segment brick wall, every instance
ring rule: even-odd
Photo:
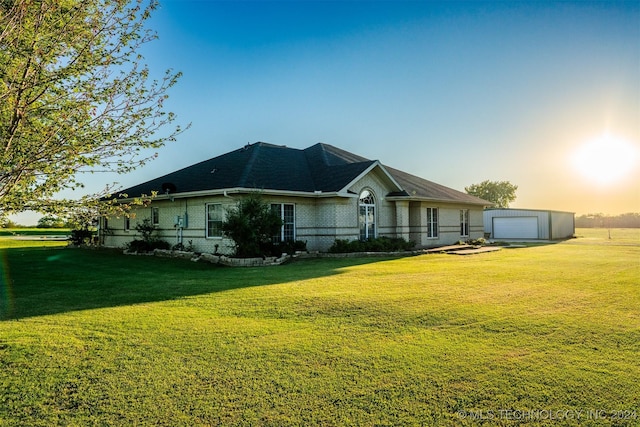
[[[338,239],[354,240],[359,238],[358,208],[358,196],[365,188],[373,193],[376,201],[376,221],[377,235],[392,237],[400,236],[414,241],[418,247],[424,247],[451,244],[465,238],[460,237],[459,209],[470,209],[470,238],[481,238],[484,232],[482,209],[461,205],[421,202],[396,202],[386,200],[385,196],[390,190],[384,176],[374,171],[353,184],[349,189],[353,194],[349,197],[308,198],[284,196],[264,196],[267,203],[290,203],[295,205],[296,239],[307,242],[307,249],[313,251],[325,251]],[[206,238],[206,204],[211,203],[221,203],[224,209],[233,207],[240,196],[216,196],[169,200],[155,200],[149,207],[133,209],[129,231],[124,230],[124,218],[108,218],[112,234],[105,237],[104,244],[110,247],[122,247],[138,236],[134,226],[146,218],[151,218],[151,207],[159,208],[158,236],[172,245],[177,244],[179,231],[174,225],[176,216],[187,217],[187,224],[182,230],[182,241],[185,246],[192,244],[196,252],[231,254],[234,248],[233,240],[225,238]],[[439,211],[439,232],[437,238],[427,238],[426,207],[437,207]]]

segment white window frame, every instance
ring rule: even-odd
[[[131,221],[130,223],[131,218],[127,216],[124,216],[124,223],[123,228],[124,226],[124,231],[130,231],[131,227]]]
[[[159,208],[157,207],[151,207],[151,221],[152,225],[157,226],[158,226],[160,221],[159,214]]]
[[[439,238],[439,211],[437,207],[426,207],[427,222],[426,220],[427,228],[427,238],[431,239],[435,239]]]
[[[362,241],[373,238],[376,238],[377,234],[376,215],[377,211],[376,206],[376,198],[374,193],[371,189],[365,188],[360,193],[358,200],[358,219],[359,237]],[[371,236],[371,228],[373,232]]]
[[[282,221],[282,223],[279,234],[273,236],[273,243],[279,243],[287,241],[296,241],[296,209],[295,204],[289,203],[271,203],[271,209],[277,213]],[[292,216],[291,221],[287,221],[287,219],[285,216],[285,208],[290,206],[292,210]],[[289,228],[291,232],[289,237],[286,235]]]
[[[220,235],[210,235],[209,228],[210,221],[219,221],[221,225],[224,220],[224,211],[221,203],[207,203],[205,206],[205,216],[206,220],[205,229],[205,237],[208,239],[221,239],[223,236],[222,230],[220,228]],[[209,216],[210,212],[210,206],[215,206],[219,207],[220,219],[210,220]]]
[[[467,209],[461,209],[460,212],[460,236],[463,237],[469,237],[469,210]]]

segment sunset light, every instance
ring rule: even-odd
[[[590,141],[579,147],[572,157],[572,161],[574,168],[586,178],[594,183],[602,185],[613,184],[622,179],[631,172],[636,162],[637,154],[637,149],[630,143],[622,139],[607,135]]]

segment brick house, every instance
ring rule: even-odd
[[[370,160],[326,144],[317,144],[302,150],[258,142],[126,189],[122,193],[134,197],[158,191],[150,206],[133,210],[132,218],[102,218],[101,229],[111,231],[102,234],[101,239],[106,246],[121,247],[136,237],[135,223],[148,217],[157,228],[159,237],[171,243],[192,244],[197,252],[230,253],[235,245],[221,234],[220,227],[227,208],[234,206],[243,195],[258,190],[273,209],[280,213],[283,223],[278,239],[306,241],[308,250],[326,251],[337,239],[364,239],[383,236],[404,238],[415,242],[417,247],[431,247],[483,236],[483,209],[489,202],[386,166],[375,160]]]

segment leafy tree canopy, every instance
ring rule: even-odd
[[[158,4],[153,0],[144,6],[141,0],[0,0],[0,213],[33,210],[48,213],[58,213],[78,207],[97,206],[127,208],[114,203],[98,203],[98,198],[107,196],[114,189],[108,187],[102,192],[73,201],[52,198],[60,190],[84,187],[80,178],[83,173],[102,171],[122,173],[130,171],[154,157],[147,149],[160,148],[166,141],[173,141],[181,130],[179,125],[169,132],[157,133],[166,125],[174,121],[174,115],[165,111],[163,104],[167,97],[166,91],[176,83],[180,74],[167,70],[161,80],[152,80],[138,48],[157,37],[143,25]]]
[[[491,202],[497,207],[502,208],[507,208],[516,198],[516,191],[519,187],[507,181],[494,181],[486,180],[478,184],[473,184],[464,188],[468,195],[469,194]]]

